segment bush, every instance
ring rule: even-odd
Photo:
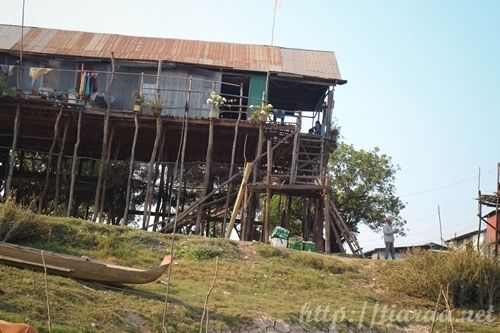
[[[412,251],[405,260],[395,265],[387,265],[382,271],[382,283],[391,289],[403,292],[409,295],[424,297],[435,301],[440,289],[449,286],[449,293],[454,304],[460,306],[481,306],[497,304],[500,299],[500,259],[481,255],[471,245],[462,250],[456,250],[446,253],[438,253],[427,251]]]
[[[215,246],[211,244],[194,244],[194,245],[184,248],[182,252],[182,257],[189,258],[187,259],[208,260],[219,256],[222,256],[224,251],[221,247]]]

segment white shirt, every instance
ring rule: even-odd
[[[392,226],[387,223],[383,226],[384,240],[384,242],[390,242],[394,243],[394,230]]]

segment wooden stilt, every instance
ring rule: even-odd
[[[213,144],[213,118],[209,118],[209,129],[207,149],[205,165],[205,170],[204,181],[202,187],[202,192],[201,197],[207,195],[210,178],[212,158]],[[195,234],[202,235],[203,231],[203,222],[202,220],[204,212],[203,205],[198,209],[195,230]]]
[[[53,152],[56,144],[59,133],[59,124],[62,114],[63,106],[61,106],[58,114],[55,121],[54,126],[54,131],[52,143],[49,149],[47,166],[46,169],[46,174],[44,186],[40,195],[38,206],[38,213],[41,213],[44,205],[44,202],[48,187],[52,163]]]
[[[240,84],[239,110],[234,132],[232,149],[231,158],[231,162],[229,172],[229,178],[231,178],[233,174],[234,164],[236,149],[237,141],[238,139],[239,125],[241,121],[242,114],[243,92],[243,84]],[[229,208],[229,200],[231,193],[231,183],[229,183],[227,193],[225,206],[223,219],[222,226],[221,230],[224,231],[226,226],[227,217],[227,213]],[[242,232],[243,234],[243,227]]]
[[[65,123],[62,137],[60,150],[58,156],[56,173],[55,186],[54,209],[54,210],[58,216],[57,210],[59,205],[60,200],[61,180],[61,174],[63,171],[63,165],[64,153],[70,119],[67,119]]]
[[[272,147],[271,142],[269,139],[267,142],[267,164],[266,185],[266,189],[264,207],[264,215],[263,238],[263,243],[269,243],[270,213],[270,206],[271,194],[269,186],[271,184],[272,162]]]
[[[253,164],[250,162],[248,162],[245,167],[245,168],[241,185],[236,200],[228,227],[226,231],[226,238],[229,239],[230,237],[235,224],[237,214],[241,206],[242,200],[244,196],[244,194],[245,188],[249,178],[250,174],[251,173]]]
[[[125,205],[124,214],[123,213],[124,224],[127,225],[128,223],[128,214],[130,202],[131,189],[131,185],[134,168],[135,150],[136,146],[139,127],[138,114],[136,113],[134,117],[135,128],[131,150],[131,155],[129,165],[129,169],[127,181],[127,189]]]
[[[111,63],[112,69],[111,76],[107,91],[107,95],[109,96],[109,100],[107,102],[107,108],[105,114],[103,129],[103,140],[101,150],[101,160],[97,182],[96,186],[96,190],[94,202],[94,215],[92,219],[94,221],[96,221],[100,210],[101,195],[102,189],[103,174],[104,170],[104,161],[106,156],[106,152],[108,145],[108,135],[111,104],[111,90],[114,79],[115,66],[114,53],[113,51],[111,54]]]
[[[149,210],[152,199],[153,191],[153,184],[151,184],[152,180],[154,164],[155,162],[159,144],[162,133],[162,120],[161,115],[158,114],[156,117],[156,134],[150,161],[148,166],[148,170],[146,182],[147,185],[145,202],[144,204],[145,208],[144,210],[142,228],[145,229],[148,223],[150,212]]]
[[[157,231],[157,226],[160,216],[161,211],[165,200],[164,196],[165,180],[165,165],[161,163],[160,169],[161,167],[160,176],[160,183],[158,195],[158,199],[156,205],[154,223],[153,227],[153,231]]]
[[[253,192],[248,192],[247,190],[248,193],[246,205],[247,209],[246,212],[245,221],[245,227],[246,237],[248,237],[244,240],[251,241],[254,239],[254,229],[255,209],[254,211],[255,193]]]
[[[325,189],[323,194],[324,204],[324,220],[325,242],[325,253],[331,253],[331,231],[330,214],[329,209],[330,203],[329,205],[330,196],[329,189]],[[330,183],[329,178],[325,176],[325,186],[329,187]]]
[[[104,207],[106,195],[108,179],[109,169],[110,164],[111,150],[113,144],[114,138],[115,128],[111,127],[110,137],[108,141],[109,141],[106,151],[106,156],[104,161],[102,185],[102,190],[99,207],[98,214],[100,220],[102,219],[102,215],[105,209],[105,207]]]
[[[179,181],[178,179],[179,184],[183,184],[184,171],[184,167],[185,151],[187,139],[188,127],[188,119],[186,115],[184,118],[184,124],[183,129],[184,131],[181,143],[181,157],[180,162]],[[179,186],[178,188],[176,202],[176,214],[174,219],[174,223],[172,231],[174,235],[177,231],[177,223],[179,219],[179,209],[180,205],[181,195],[182,188]],[[191,77],[190,79],[190,88],[191,86]]]
[[[323,213],[321,208],[322,204],[321,204],[319,199],[315,199],[314,202],[314,216],[313,239],[314,243],[315,241],[316,247],[316,251],[319,252],[324,252],[324,248],[323,227],[323,221],[324,221],[322,217]]]
[[[75,187],[75,183],[76,175],[75,176],[76,167],[78,156],[78,149],[80,144],[81,130],[81,121],[82,117],[83,109],[80,108],[79,110],[77,126],[77,135],[76,140],[73,151],[73,155],[71,171],[71,181],[69,195],[68,204],[68,208],[66,214],[69,217],[71,213],[71,209],[73,202],[74,191]],[[80,160],[80,164],[81,166],[81,162]]]
[[[9,162],[9,167],[6,181],[5,194],[5,200],[9,199],[12,195],[12,187],[11,189],[12,184],[13,172],[15,164],[17,152],[17,141],[19,133],[20,122],[21,122],[20,104],[17,104],[14,125],[14,130],[12,143]]]

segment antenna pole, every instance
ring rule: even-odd
[[[441,218],[440,211],[440,207],[438,204],[438,216],[439,220],[440,232],[441,245],[444,246],[443,241],[442,229]]]

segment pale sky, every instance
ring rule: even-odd
[[[438,205],[440,205],[444,239],[477,229],[477,170],[482,169],[481,181],[483,193],[495,191],[496,167],[500,159],[500,142],[498,132],[500,121],[499,95],[500,77],[500,1],[490,0],[473,1],[455,0],[381,0],[373,1],[351,0],[282,0],[277,12],[274,45],[286,47],[335,51],[342,76],[349,83],[336,89],[334,116],[340,124],[343,141],[354,144],[356,148],[371,149],[376,145],[402,168],[397,175],[397,192],[408,206],[401,214],[408,222],[408,236],[397,240],[395,246],[439,241]],[[71,2],[56,0],[26,0],[25,25],[42,27],[135,35],[259,44],[270,44],[274,0],[163,0],[128,0]],[[2,0],[0,22],[6,24],[21,24],[22,0]],[[358,239],[365,250],[383,246],[382,236],[362,228]]]

